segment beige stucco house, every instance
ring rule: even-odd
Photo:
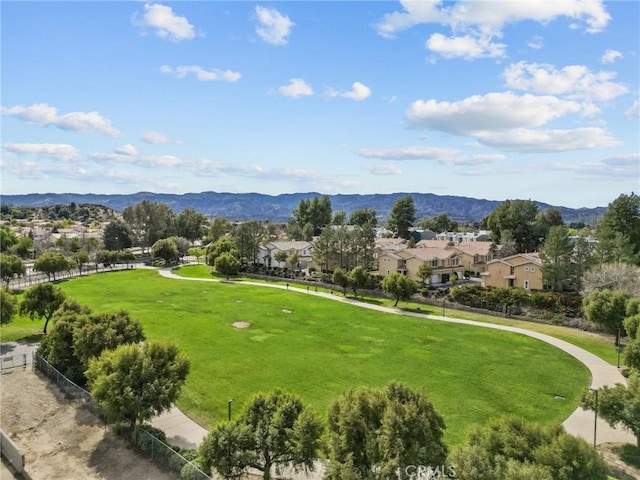
[[[528,290],[542,290],[544,287],[542,273],[542,263],[537,253],[528,253],[526,254],[518,254],[503,258],[490,261],[487,265],[487,270],[481,273],[482,285],[506,288],[511,287],[519,287]]]

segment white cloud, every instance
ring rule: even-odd
[[[563,163],[555,162],[544,165],[545,169],[572,173],[577,177],[616,180],[626,181],[630,178],[636,178],[640,177],[640,154],[631,154],[617,157],[606,158],[600,161],[594,161],[581,163],[577,164],[573,163]]]
[[[519,128],[540,126],[552,120],[563,116],[569,113],[584,113],[585,107],[577,102],[561,100],[552,96],[538,96],[527,94],[519,96],[511,92],[472,96],[457,102],[438,102],[434,100],[420,100],[411,104],[406,113],[407,118],[410,124],[416,127],[424,127],[459,135],[473,135],[477,132],[490,131],[499,131]]]
[[[429,37],[426,43],[426,47],[430,50],[446,58],[455,58],[457,57],[466,59],[485,58],[500,58],[505,56],[506,45],[502,43],[496,43],[492,42],[493,37],[489,35],[479,35],[475,34],[469,35],[448,37],[440,33],[435,33]]]
[[[452,33],[449,37],[441,33],[432,34],[426,44],[427,48],[447,58],[459,57],[464,59],[485,58],[501,58],[505,56],[506,44],[494,43],[493,38],[502,38],[502,30],[505,25],[525,21],[533,21],[545,24],[561,17],[566,17],[585,22],[588,33],[603,31],[611,18],[605,8],[602,0],[566,0],[555,2],[544,0],[510,1],[500,2],[499,7],[495,2],[481,1],[444,2],[440,0],[400,0],[403,10],[386,14],[376,26],[377,33],[384,37],[393,38],[397,32],[422,24],[439,24],[450,28]],[[532,48],[540,48],[541,42],[529,43]]]
[[[369,165],[364,167],[364,169],[374,175],[387,176],[397,176],[402,175],[403,171],[396,166],[392,164],[384,164],[382,165]]]
[[[134,24],[138,26],[154,28],[159,37],[175,41],[191,39],[195,37],[194,27],[189,22],[186,17],[174,14],[171,7],[158,4],[145,4],[143,18],[134,17]]]
[[[537,50],[541,49],[544,45],[544,41],[542,37],[537,35],[535,35],[527,42],[527,46],[530,48]]]
[[[502,154],[476,154],[474,155],[465,155],[443,159],[440,163],[459,166],[461,165],[465,166],[474,165],[488,165],[503,161],[506,159],[506,156]]]
[[[525,152],[555,152],[586,149],[592,149],[616,146],[621,143],[613,137],[603,128],[589,127],[566,130],[549,130],[517,129],[500,132],[477,132],[475,136],[481,144],[506,150]]]
[[[136,156],[138,153],[137,149],[132,145],[130,144],[126,144],[121,147],[115,149],[114,152],[117,154],[129,156]]]
[[[298,78],[293,78],[288,85],[282,86],[277,89],[279,93],[285,96],[290,97],[310,96],[314,94],[312,87],[308,84],[302,79]]]
[[[602,0],[565,0],[556,2],[547,0],[508,1],[502,2],[497,6],[495,2],[473,1],[444,2],[440,0],[400,0],[403,11],[386,14],[376,26],[378,34],[387,37],[392,37],[398,32],[420,24],[438,23],[460,30],[470,26],[477,26],[483,29],[489,28],[499,29],[508,24],[523,21],[533,21],[545,24],[561,17],[566,17],[585,22],[587,32],[599,32],[605,28],[611,18],[606,9]]]
[[[357,101],[361,101],[367,98],[371,95],[371,89],[365,85],[360,82],[354,82],[350,91],[341,92],[333,88],[329,87],[325,92],[326,95],[330,97],[341,97],[351,99]]]
[[[612,81],[617,75],[612,72],[591,72],[588,67],[581,65],[572,65],[566,66],[559,70],[554,65],[531,63],[521,61],[506,68],[503,74],[508,87],[542,94],[561,95],[571,99],[590,99],[604,101],[610,100],[628,92],[627,86]]]
[[[625,112],[625,116],[629,118],[640,118],[640,100],[636,100],[632,106]]]
[[[620,52],[615,50],[609,49],[608,48],[601,58],[601,63],[612,63],[619,59],[623,58],[623,54]]]
[[[34,123],[41,126],[47,126],[52,125],[65,130],[70,130],[83,133],[99,133],[111,136],[117,136],[120,132],[114,128],[109,120],[103,117],[97,112],[71,112],[60,116],[56,108],[44,103],[42,104],[35,104],[27,107],[20,105],[9,108],[2,107],[0,111],[4,115],[13,116],[20,119]]]
[[[140,138],[147,143],[154,144],[179,144],[182,143],[178,140],[174,140],[163,134],[159,132],[150,130],[144,132]]]
[[[461,154],[459,149],[455,149],[432,147],[421,147],[413,146],[404,148],[392,149],[359,149],[354,153],[366,158],[374,158],[384,160],[437,160]]]
[[[188,66],[180,66],[173,68],[164,64],[161,68],[161,73],[170,74],[178,78],[185,78],[189,73],[194,74],[198,81],[213,81],[236,82],[241,78],[241,74],[230,70],[224,70],[224,71],[216,69],[206,70],[201,67],[196,65]]]
[[[49,157],[64,162],[74,162],[80,160],[80,155],[73,145],[63,144],[37,143],[4,143],[2,145],[5,150],[20,155],[27,155],[31,154],[40,156]]]
[[[257,35],[266,42],[275,45],[283,45],[287,43],[287,38],[290,34],[294,23],[287,17],[274,8],[269,8],[256,6],[255,11],[257,16],[258,24],[256,30]]]

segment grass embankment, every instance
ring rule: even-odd
[[[192,369],[178,406],[206,427],[227,417],[227,399],[234,398],[233,411],[238,412],[252,393],[269,390],[277,386],[293,391],[324,415],[329,404],[342,392],[358,385],[383,386],[392,380],[400,380],[415,388],[425,388],[448,425],[447,440],[453,444],[461,442],[468,427],[498,415],[511,413],[536,421],[563,421],[577,405],[581,390],[590,383],[587,369],[568,355],[548,345],[522,335],[405,317],[365,309],[298,292],[237,284],[179,281],[162,278],[154,271],[136,270],[92,276],[59,283],[68,295],[100,312],[110,312],[125,309],[142,322],[147,339],[170,339],[190,355]],[[241,330],[231,326],[235,322],[251,322],[251,327]],[[555,395],[564,396],[564,401],[554,399]]]

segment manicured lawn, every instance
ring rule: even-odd
[[[172,280],[160,277],[157,272],[141,269],[90,276],[60,283],[68,295],[100,312],[127,310],[143,323],[147,339],[171,339],[187,352],[192,362],[192,369],[178,406],[206,427],[227,417],[227,399],[234,398],[233,411],[237,413],[252,393],[282,387],[298,394],[323,414],[332,400],[343,391],[359,385],[383,386],[393,379],[403,381],[414,387],[425,387],[447,424],[447,440],[451,443],[460,443],[468,426],[509,412],[536,421],[563,421],[577,406],[581,390],[589,384],[588,370],[568,355],[539,341],[515,334],[377,312],[293,291],[238,284]],[[251,322],[250,328],[239,329],[232,326],[233,322]],[[566,400],[554,400],[555,395],[563,396]]]
[[[617,365],[617,350],[615,346],[615,339],[612,335],[607,338],[603,335],[586,332],[577,329],[561,326],[493,316],[455,310],[446,309],[446,315],[453,317],[481,322],[512,326],[550,335],[578,346],[600,357],[613,365]],[[191,278],[211,278],[211,267],[204,265],[192,265],[173,270],[178,275]],[[437,315],[442,315],[442,308],[413,302],[400,302],[399,307],[408,311]],[[394,301],[372,297],[360,299],[364,301],[389,306],[393,305]],[[239,277],[239,281],[249,281],[256,282],[255,278]],[[284,281],[274,281],[268,283],[275,283],[284,284]]]

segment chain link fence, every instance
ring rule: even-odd
[[[148,454],[156,463],[160,463],[175,474],[177,478],[185,480],[211,480],[211,477],[204,472],[196,465],[176,450],[143,428],[135,428],[133,441],[140,449]],[[96,403],[89,392],[71,381],[36,352],[33,352],[33,367],[42,373],[70,398],[74,400],[78,405],[88,409],[94,415],[101,419],[106,425],[108,421],[105,413]]]

